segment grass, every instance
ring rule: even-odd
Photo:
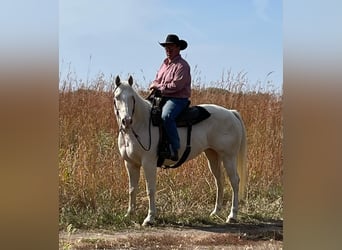
[[[68,226],[85,229],[94,228],[103,228],[116,229],[133,227],[142,222],[147,212],[147,199],[143,174],[140,180],[137,201],[137,215],[129,219],[124,217],[128,202],[128,177],[117,147],[118,128],[114,116],[111,91],[111,80],[107,81],[100,75],[98,79],[87,85],[74,79],[64,80],[61,84],[59,94],[59,194],[60,228],[66,230]],[[282,218],[283,203],[282,198],[282,142],[283,138],[282,123],[282,97],[269,91],[245,90],[245,74],[236,76],[230,75],[210,88],[201,87],[199,82],[193,84],[192,104],[213,103],[232,109],[237,109],[241,114],[247,129],[249,177],[247,199],[240,206],[240,220],[247,221],[278,219]],[[199,157],[186,163],[182,167],[172,170],[157,169],[157,193],[156,200],[158,212],[158,220],[159,224],[178,223],[190,224],[223,223],[220,218],[208,218],[214,206],[215,198],[215,187],[214,180],[208,169],[205,157],[201,154]],[[225,199],[227,206],[221,217],[225,220],[230,206],[231,192],[226,178]]]

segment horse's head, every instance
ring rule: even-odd
[[[127,82],[121,82],[121,81],[118,75],[115,80],[116,88],[115,86],[114,93],[114,108],[118,123],[120,127],[120,129],[128,129],[132,124],[132,118],[134,114],[135,108],[135,93],[132,87],[133,81],[133,80],[132,76],[130,76]]]

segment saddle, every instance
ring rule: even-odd
[[[191,137],[192,125],[196,124],[210,117],[210,113],[204,108],[200,106],[190,106],[190,100],[186,107],[179,115],[176,119],[176,123],[177,127],[187,127],[187,143],[186,148],[182,156],[179,161],[175,164],[170,166],[163,165],[164,161],[170,157],[170,152],[169,143],[166,132],[161,117],[162,110],[163,106],[168,99],[162,97],[158,92],[153,95],[148,96],[148,100],[152,102],[151,118],[153,126],[159,126],[159,141],[157,153],[158,157],[157,166],[165,168],[176,168],[183,164],[186,160],[191,150]]]

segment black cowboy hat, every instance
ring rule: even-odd
[[[180,50],[183,50],[187,48],[187,42],[184,40],[180,40],[177,35],[173,34],[169,34],[166,38],[165,42],[163,43],[159,43],[160,45],[164,47],[168,44],[175,44],[180,47]]]

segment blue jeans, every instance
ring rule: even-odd
[[[166,101],[166,102],[163,107],[161,116],[168,138],[173,150],[176,151],[180,148],[180,142],[176,124],[175,120],[180,113],[184,110],[188,103],[188,98],[171,98]]]

